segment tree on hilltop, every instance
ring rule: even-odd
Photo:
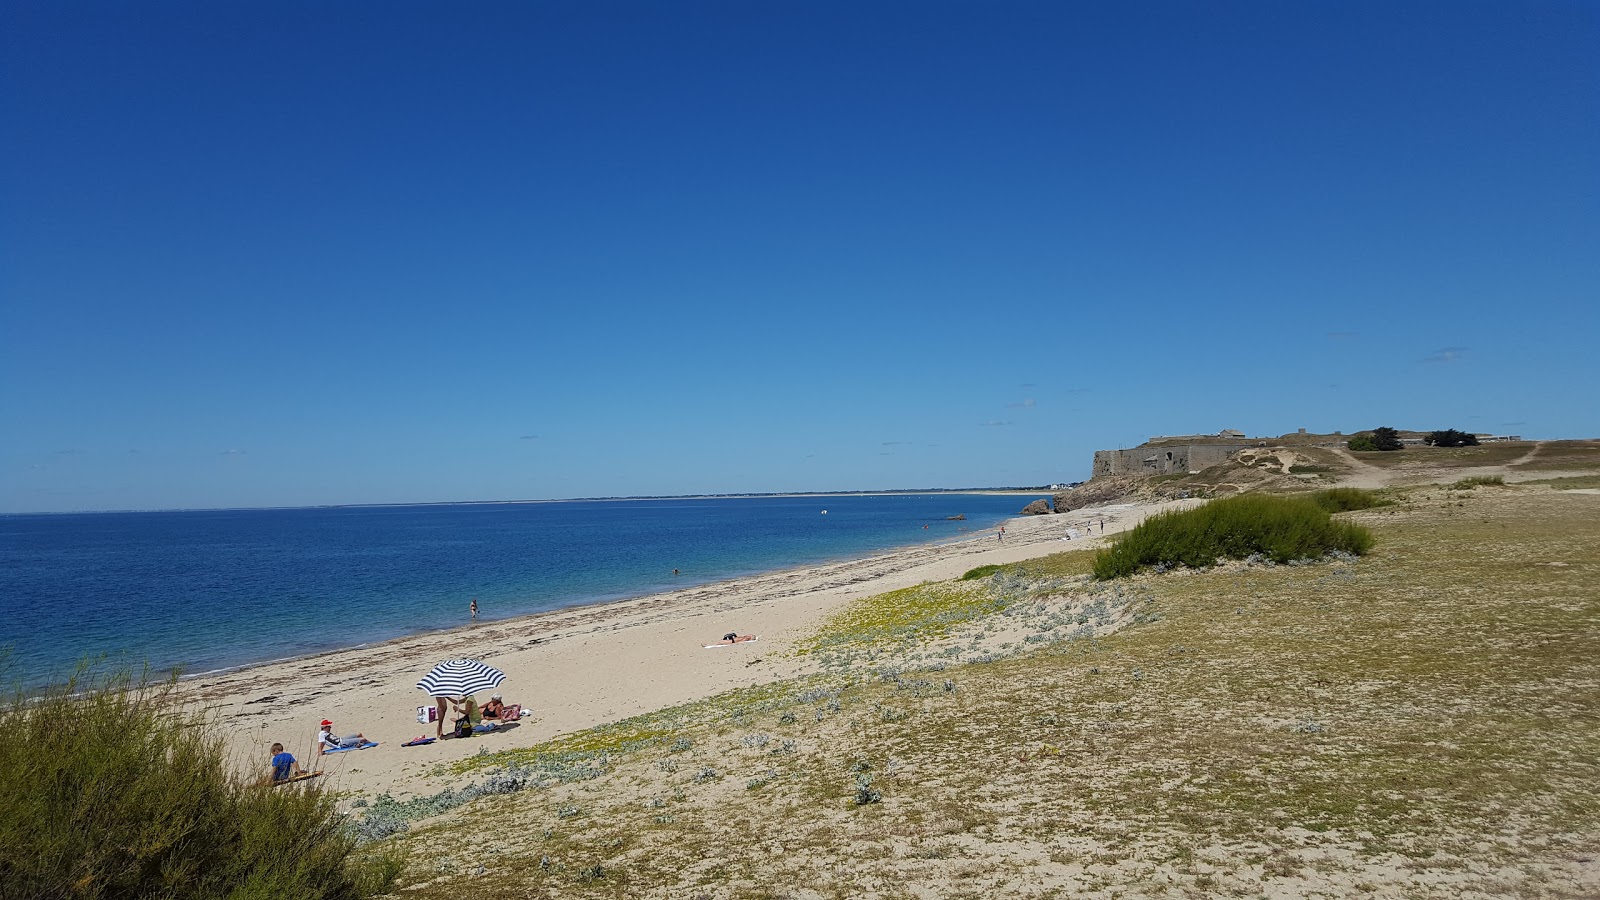
[[[1425,444],[1438,447],[1452,447],[1475,446],[1480,445],[1476,435],[1453,429],[1431,431],[1424,439]]]
[[[1349,449],[1355,451],[1381,451],[1400,450],[1403,446],[1396,429],[1384,426],[1354,435],[1347,443]]]
[[[1372,439],[1378,450],[1384,451],[1402,450],[1403,444],[1396,429],[1387,426],[1374,429]]]

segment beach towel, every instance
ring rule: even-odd
[[[496,730],[496,725],[492,723],[486,723],[472,727],[472,734],[481,734],[490,732]]]
[[[748,641],[743,641],[735,643],[720,643],[709,645],[704,645],[704,649],[710,649],[720,647],[739,646],[737,645],[756,642],[759,638],[758,636]]]
[[[360,745],[351,747],[341,747],[337,749],[324,750],[324,755],[372,748],[379,745],[375,742],[368,741]]]
[[[286,779],[271,782],[272,786],[280,786],[319,777],[324,773],[320,772],[304,772]]]
[[[433,743],[436,739],[432,737],[420,736],[401,745],[401,746],[406,747],[420,746]]]
[[[518,704],[505,705],[500,716],[496,717],[485,716],[484,720],[487,722],[514,722],[521,718],[523,712],[522,707]]]

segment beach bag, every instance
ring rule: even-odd
[[[470,737],[473,733],[472,726],[469,718],[463,717],[455,721],[455,737],[460,738]]]
[[[428,724],[437,721],[438,715],[438,709],[434,706],[419,706],[417,709],[417,720],[419,724]]]

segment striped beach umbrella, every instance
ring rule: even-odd
[[[503,672],[480,661],[469,659],[453,659],[438,664],[417,683],[417,687],[435,697],[467,696],[482,691],[489,690],[501,684],[506,677]]]

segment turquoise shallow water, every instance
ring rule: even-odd
[[[9,648],[7,677],[32,684],[67,673],[80,657],[104,655],[113,663],[203,671],[354,645],[466,623],[469,600],[477,597],[483,618],[494,619],[667,590],[765,571],[871,554],[894,547],[962,538],[1010,518],[1035,496],[943,494],[734,498],[0,516],[0,647]]]

